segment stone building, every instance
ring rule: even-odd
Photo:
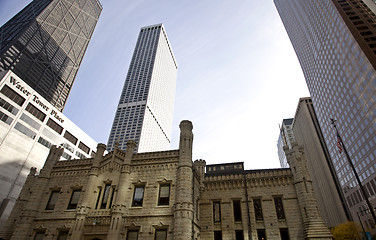
[[[63,150],[53,146],[45,164],[38,175],[33,167],[5,227],[0,234],[3,239],[21,240],[26,239],[44,240],[82,239],[86,240],[103,239],[153,239],[157,240],[164,239],[184,240],[191,239],[246,239],[331,239],[330,233],[319,215],[311,181],[306,168],[303,148],[296,145],[285,151],[291,169],[244,170],[243,163],[234,163],[209,165],[203,160],[192,161],[192,144],[193,140],[192,125],[190,121],[182,121],[180,125],[180,142],[178,150],[143,153],[134,153],[135,143],[128,140],[125,153],[117,147],[104,156],[106,145],[98,144],[97,153],[94,158],[63,161],[58,161]]]

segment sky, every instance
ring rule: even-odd
[[[293,118],[295,113],[299,98],[309,96],[304,77],[295,53],[272,0],[219,0],[214,2],[206,0],[139,0],[135,1],[113,0],[99,0],[104,7],[78,73],[63,113],[97,142],[107,143],[108,138],[121,92],[139,32],[141,27],[160,23],[164,24],[173,51],[178,64],[178,70],[171,143],[171,149],[178,149],[180,132],[179,123],[183,120],[190,120],[193,124],[194,139],[193,146],[193,159],[204,159],[209,164],[236,162],[244,162],[246,169],[263,169],[280,167],[276,146],[279,134],[279,126],[284,118]],[[0,0],[0,25],[2,25],[30,2],[30,0]]]

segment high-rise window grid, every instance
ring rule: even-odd
[[[126,78],[110,134],[107,146],[107,150],[112,150],[117,142],[120,149],[125,149],[127,140],[133,140],[137,143],[135,151],[144,150],[153,151],[167,149],[170,142],[170,130],[172,119],[173,93],[175,91],[176,71],[176,63],[168,42],[163,26],[160,24],[142,28],[139,35]]]
[[[38,1],[33,1],[14,17],[1,27],[0,32],[0,70],[11,70],[14,72],[59,110],[63,109],[75,77],[99,16],[102,9],[100,3],[96,0],[83,0],[75,2],[64,0],[60,1],[54,0],[42,0]]]

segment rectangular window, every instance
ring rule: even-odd
[[[75,155],[80,159],[84,159],[87,157],[85,155],[78,151],[76,151]]]
[[[165,205],[169,205],[170,189],[170,184],[160,184],[159,194],[158,205],[160,206]]]
[[[138,236],[139,232],[138,230],[128,230],[127,235],[127,236],[126,240],[138,240]]]
[[[90,148],[83,143],[81,141],[78,146],[79,150],[80,149],[84,152],[88,154],[89,154],[90,150]]]
[[[134,207],[142,207],[144,195],[144,187],[146,186],[142,185],[140,186],[135,186],[134,195],[132,205]]]
[[[288,230],[288,228],[280,228],[280,234],[281,240],[290,240]]]
[[[104,209],[105,209],[107,205],[108,200],[111,188],[111,184],[106,184],[105,188],[104,189],[102,200],[101,207],[99,208]]]
[[[43,122],[46,116],[46,114],[45,114],[37,108],[30,103],[29,103],[26,108],[26,112],[27,111],[37,118],[38,119]]]
[[[41,126],[41,125],[30,117],[28,116],[24,113],[23,113],[20,118],[22,120],[30,126],[35,129],[39,131],[39,130]]]
[[[214,231],[214,240],[222,240],[222,231]]]
[[[266,240],[266,234],[265,229],[257,229],[257,232],[258,240]]]
[[[77,207],[81,192],[81,190],[73,190],[69,203],[67,209],[76,209]]]
[[[96,203],[95,209],[98,209],[98,207],[101,195],[102,187],[97,187],[99,188],[98,197]]]
[[[67,131],[65,131],[64,138],[66,139],[75,145],[76,145],[76,144],[78,140],[77,138],[72,135],[72,134]]]
[[[62,133],[63,129],[63,127],[58,124],[50,118],[49,118],[46,125],[48,126],[56,132],[60,134]]]
[[[274,197],[274,201],[276,210],[277,217],[279,220],[283,220],[285,219],[285,215],[283,206],[282,197]]]
[[[16,115],[17,114],[19,110],[17,108],[10,104],[6,101],[4,99],[0,98],[0,106],[2,107],[9,112],[14,115]]]
[[[68,236],[69,231],[67,230],[61,230],[63,231],[59,231],[59,233],[57,239],[58,240],[66,240]]]
[[[155,238],[153,239],[158,240],[166,240],[167,238],[167,229],[156,229],[155,232]]]
[[[10,125],[13,120],[14,119],[10,117],[6,114],[1,111],[0,112],[0,120],[5,123],[9,125]]]
[[[234,220],[235,222],[239,222],[242,221],[241,214],[241,201],[239,200],[234,200],[233,202],[233,206]]]
[[[261,199],[253,199],[254,206],[255,216],[256,221],[263,221],[263,213],[262,208]]]
[[[50,197],[46,206],[45,210],[53,210],[55,206],[57,200],[60,192],[59,190],[54,190],[56,191],[52,191]]]
[[[236,238],[234,239],[239,240],[244,240],[244,237],[243,230],[236,230],[235,232],[235,236]]]
[[[221,221],[221,207],[220,202],[213,202],[213,219],[214,223],[222,222]]]
[[[25,98],[24,98],[8,86],[6,85],[4,85],[0,92],[13,101],[17,104],[17,105],[22,106],[25,101]]]
[[[17,122],[15,126],[13,127],[25,135],[33,139],[35,139],[36,135],[37,134],[22,124],[18,122]]]
[[[45,139],[41,137],[39,137],[38,142],[44,146],[48,148],[50,148],[52,145],[50,142]]]
[[[36,233],[34,237],[34,240],[43,240],[43,239],[45,235],[45,231],[40,231],[36,232]]]

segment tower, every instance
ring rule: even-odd
[[[294,141],[295,143],[294,136],[292,130],[293,118],[288,118],[290,119],[283,119],[282,124],[280,127],[280,134],[278,138],[277,145],[278,151],[278,155],[280,162],[281,167],[284,168],[289,168],[283,147],[287,145],[289,148]]]
[[[141,152],[165,150],[169,148],[173,113],[174,98],[177,70],[177,65],[164,28],[163,24],[159,24],[141,28],[133,55],[126,78],[117,109],[107,145],[109,150],[114,149],[115,142],[119,142],[119,149],[125,149],[127,140],[134,140],[137,145],[135,151]]]
[[[376,129],[374,125],[376,117],[376,70],[376,30],[373,26],[376,19],[374,12],[375,6],[374,2],[357,0],[352,1],[342,0],[304,1],[274,0],[276,6],[300,62],[313,102],[319,124],[343,192],[351,211],[353,219],[358,219],[357,212],[362,216],[362,220],[369,228],[374,228],[374,222],[366,210],[364,198],[360,193],[358,184],[344,154],[338,151],[336,133],[330,122],[330,118],[337,119],[337,126],[359,175],[363,185],[366,186],[371,201],[375,207],[376,181],[376,170],[374,165],[376,154]]]
[[[61,111],[63,110],[78,70],[87,47],[102,9],[98,0],[86,0],[72,1],[64,0],[60,1],[56,0],[34,0],[0,28],[0,71],[11,70],[22,79],[55,107]]]

